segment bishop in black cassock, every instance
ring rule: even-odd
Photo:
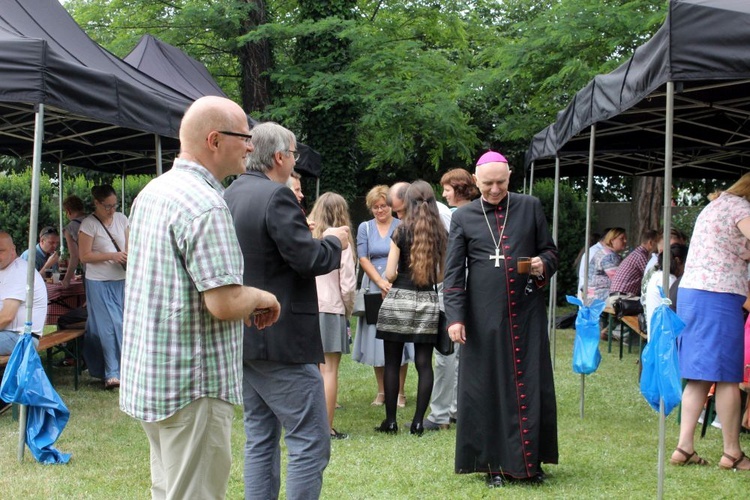
[[[506,191],[510,173],[504,156],[490,151],[477,164],[477,183],[483,196],[456,210],[453,215],[448,246],[444,287],[445,309],[451,337],[466,343],[461,348],[458,389],[458,415],[455,466],[456,473],[486,472],[499,479],[542,479],[541,463],[558,463],[556,403],[548,334],[546,307],[542,287],[557,269],[558,261],[557,249],[550,235],[541,204],[537,198]],[[533,257],[531,274],[520,274],[517,263],[518,257]],[[503,160],[491,163],[483,160]]]

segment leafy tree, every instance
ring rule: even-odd
[[[29,233],[31,198],[32,174],[31,170],[9,175],[0,173],[0,229],[10,234],[20,255],[27,247]],[[50,225],[57,226],[58,221],[56,204],[57,200],[55,187],[47,174],[41,174],[40,179],[40,197],[38,217],[38,229]]]
[[[586,205],[585,198],[571,186],[569,182],[562,180],[559,186],[559,193],[558,206],[559,210],[558,221],[558,250],[559,266],[557,274],[558,303],[565,304],[565,294],[575,294],[578,278],[578,269],[573,265],[585,240],[585,223]],[[554,200],[554,179],[543,179],[534,183],[533,195],[540,199],[551,231],[552,231]]]

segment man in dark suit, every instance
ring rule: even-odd
[[[313,239],[304,215],[292,191],[285,185],[298,157],[294,133],[271,122],[258,125],[252,130],[254,150],[248,157],[248,171],[235,180],[224,195],[232,215],[245,262],[244,283],[274,293],[281,304],[281,316],[276,324],[263,330],[248,326],[245,331],[243,362],[243,391],[246,440],[244,477],[246,498],[278,498],[280,483],[280,437],[283,426],[288,450],[286,497],[295,499],[319,497],[322,485],[322,475],[329,459],[330,441],[322,378],[316,364],[324,362],[319,326],[315,276],[325,274],[339,267],[342,250],[347,247],[349,228],[330,228],[320,240]]]

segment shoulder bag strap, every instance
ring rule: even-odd
[[[121,252],[121,250],[113,237],[101,220],[94,214],[91,215],[99,222],[109,237],[117,252]]]

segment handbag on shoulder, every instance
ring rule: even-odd
[[[353,316],[361,317],[365,315],[365,297],[366,290],[361,288],[357,290],[355,297],[352,313]]]

